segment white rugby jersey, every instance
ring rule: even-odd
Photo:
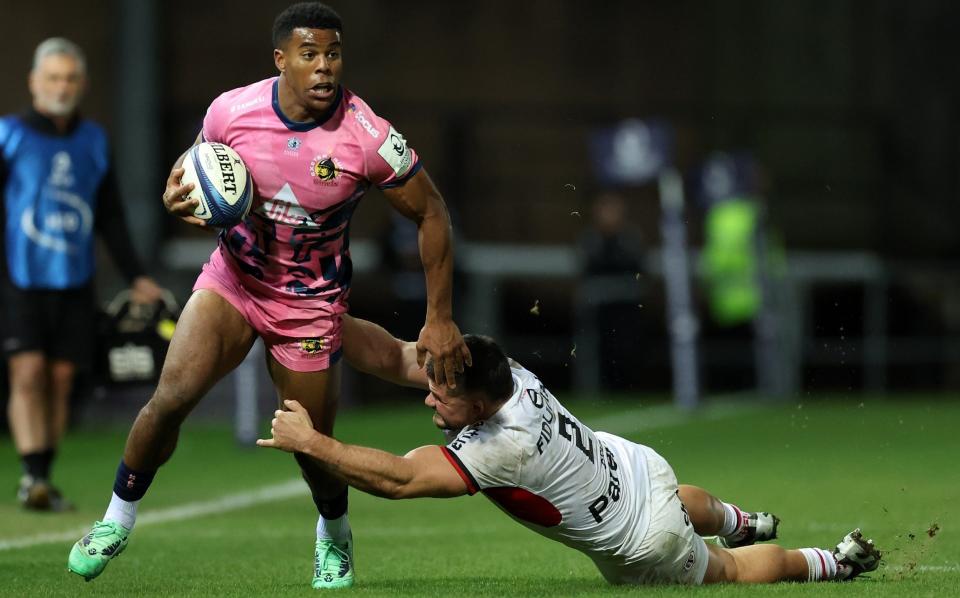
[[[471,495],[479,491],[520,523],[542,535],[582,551],[595,560],[628,563],[644,538],[649,522],[648,510],[644,508],[648,498],[649,487],[645,457],[640,446],[613,435],[594,432],[570,414],[531,372],[511,360],[515,392],[494,416],[463,429],[442,451],[462,477]]]

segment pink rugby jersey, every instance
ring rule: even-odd
[[[203,123],[202,139],[227,144],[242,157],[254,181],[255,195],[249,216],[240,224],[219,234],[219,250],[247,289],[296,308],[315,308],[329,314],[345,313],[352,272],[348,236],[351,217],[360,200],[371,184],[384,188],[402,185],[420,169],[418,156],[389,122],[377,116],[363,100],[341,85],[329,117],[323,122],[292,122],[279,110],[277,76],[221,95],[210,105]]]

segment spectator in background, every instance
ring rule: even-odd
[[[94,333],[94,231],[100,234],[122,273],[131,281],[134,302],[149,303],[159,300],[162,289],[144,273],[131,243],[103,129],[78,115],[77,108],[86,84],[86,66],[82,49],[65,38],[49,38],[37,47],[28,81],[33,106],[23,114],[0,117],[0,216],[3,222],[5,259],[0,259],[3,291],[3,348],[8,360],[10,385],[8,415],[14,443],[25,469],[16,496],[27,509],[61,511],[72,506],[50,482],[51,467],[68,420],[69,399],[77,372],[90,366]]]
[[[628,227],[626,200],[620,192],[613,190],[606,190],[598,193],[594,199],[592,209],[592,227],[582,236],[581,245],[584,260],[583,273],[587,276],[597,276],[627,274],[635,274],[642,271],[642,247],[638,233]]]
[[[641,381],[642,373],[639,361],[643,355],[636,350],[636,339],[642,337],[643,313],[639,307],[644,284],[643,251],[640,233],[630,226],[626,200],[619,190],[603,190],[594,195],[591,226],[583,233],[580,242],[582,272],[579,309],[590,309],[594,314],[586,316],[596,321],[592,330],[580,332],[579,339],[596,345],[603,368],[595,368],[603,387],[626,388]],[[591,359],[589,355],[583,354],[583,358]]]

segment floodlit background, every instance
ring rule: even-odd
[[[677,394],[690,405],[711,393],[757,392],[763,401],[832,392],[960,391],[960,200],[960,105],[954,60],[960,10],[950,2],[838,2],[816,4],[739,2],[485,2],[343,2],[346,83],[407,136],[444,194],[457,231],[456,318],[465,331],[492,334],[558,391]],[[286,2],[116,2],[3,2],[0,35],[1,112],[19,112],[30,103],[25,81],[36,42],[62,34],[81,44],[88,54],[90,89],[81,109],[110,131],[134,241],[151,271],[182,303],[216,239],[165,214],[159,199],[170,164],[196,136],[207,105],[221,92],[274,74],[269,27]],[[413,226],[396,216],[374,188],[352,220],[353,312],[412,340],[422,324],[424,291]],[[150,384],[110,387],[92,373],[78,389],[79,418],[98,401],[121,418],[149,395]],[[395,389],[348,375],[347,404],[395,396]],[[123,286],[109,259],[101,259],[97,286],[105,303]],[[664,172],[682,176],[681,207],[665,210]],[[230,415],[233,382],[228,378],[200,413],[226,400],[221,414]],[[261,379],[261,407],[270,406],[269,386]],[[254,355],[248,374],[263,373]]]

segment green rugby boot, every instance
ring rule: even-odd
[[[353,543],[351,534],[345,542],[338,543],[328,539],[324,540],[317,540],[315,550],[315,564],[312,585],[313,589],[337,589],[353,587],[354,582]]]
[[[83,577],[86,581],[90,581],[99,575],[111,559],[116,557],[126,548],[130,531],[115,521],[97,521],[89,533],[85,535],[73,546],[68,559],[68,570]]]

